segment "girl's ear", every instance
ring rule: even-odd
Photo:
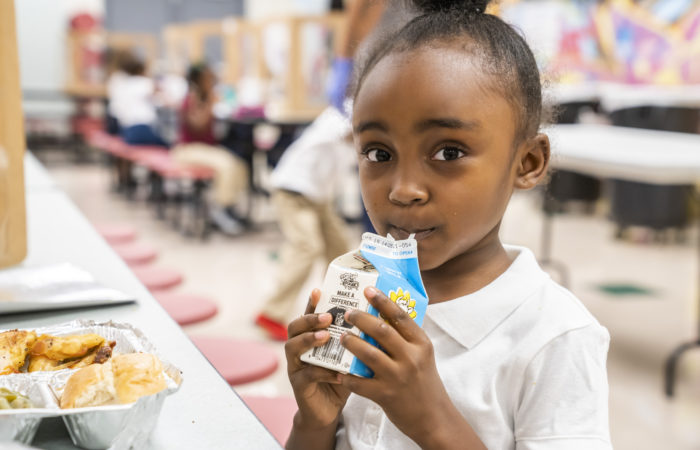
[[[550,143],[547,135],[543,134],[538,134],[524,142],[518,150],[518,166],[515,184],[516,188],[525,190],[533,188],[543,179],[547,172],[550,158]]]

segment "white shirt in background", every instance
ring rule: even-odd
[[[129,76],[123,73],[117,72],[111,77],[108,83],[108,92],[110,104],[109,108],[110,112],[118,121],[122,128],[143,124],[148,125],[153,124],[156,120],[156,113],[153,98],[155,89],[153,80],[144,76]]]
[[[328,201],[332,199],[339,181],[344,170],[349,170],[356,161],[354,147],[350,139],[351,127],[350,121],[334,108],[330,107],[321,113],[311,125],[303,132],[301,136],[286,149],[271,176],[270,183],[273,188],[288,190],[301,194],[311,200],[319,203]]]
[[[490,450],[608,450],[612,448],[609,435],[606,359],[610,335],[571,293],[557,284],[540,268],[531,252],[523,247],[506,246],[506,250],[515,259],[509,268],[493,282],[475,293],[449,301],[428,306],[424,327],[434,346],[437,368],[451,400]],[[417,445],[391,423],[378,405],[352,393],[343,411],[336,444],[337,449],[418,449]]]

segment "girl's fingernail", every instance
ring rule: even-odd
[[[320,340],[326,337],[328,333],[328,331],[324,330],[319,330],[314,333],[314,337],[319,340]]]
[[[351,322],[352,310],[349,310],[345,312],[344,317],[345,321],[350,322]]]
[[[318,317],[319,321],[323,322],[330,321],[332,318],[331,314],[327,313],[320,313]]]
[[[369,299],[370,298],[374,298],[379,292],[376,288],[372,287],[367,287],[365,291],[365,292]]]

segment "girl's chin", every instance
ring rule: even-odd
[[[437,258],[430,254],[426,252],[422,252],[419,245],[418,253],[419,267],[421,271],[428,271],[439,268],[445,261]]]

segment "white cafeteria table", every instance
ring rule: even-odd
[[[166,398],[156,427],[146,449],[272,449],[281,447],[231,388],[196,348],[181,329],[164,311],[145,288],[99,235],[66,195],[57,188],[43,168],[30,154],[25,159],[25,184],[27,191],[28,256],[22,264],[26,266],[68,262],[90,271],[100,282],[135,296],[139,302],[124,305],[41,312],[0,316],[0,329],[41,327],[81,319],[130,323],[145,333],[163,357],[182,370],[184,381],[178,392]],[[44,449],[75,449],[61,419],[44,419],[32,445]]]
[[[667,185],[694,185],[700,182],[700,135],[696,134],[649,130],[614,126],[573,124],[575,125],[555,125],[545,130],[550,137],[553,151],[551,162],[552,168],[568,170],[600,178],[609,178],[650,184]],[[665,370],[665,391],[667,396],[673,396],[674,390],[676,366],[679,358],[685,351],[700,346],[700,317],[698,317],[697,338],[693,341],[681,344],[667,359]],[[698,307],[700,307],[700,272],[698,278],[697,295]],[[697,237],[698,243],[698,264],[700,267],[700,232]],[[700,205],[700,195],[696,192],[695,201]],[[551,227],[547,218],[544,229]],[[550,232],[545,231],[545,238],[549,240]]]

